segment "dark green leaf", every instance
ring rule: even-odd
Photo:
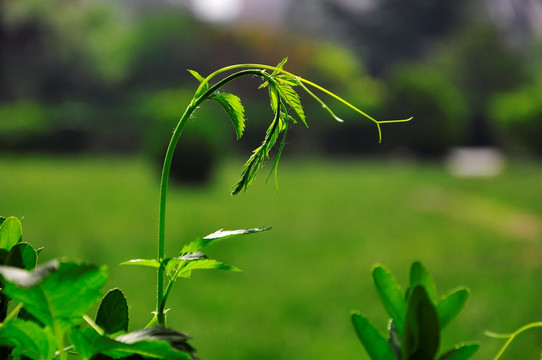
[[[11,248],[6,258],[6,265],[19,268],[26,270],[31,270],[35,268],[37,264],[37,253],[31,245],[27,243],[20,242]]]
[[[2,224],[6,219],[5,217],[1,216],[0,217],[0,227]]]
[[[82,329],[74,328],[70,333],[70,339],[75,348],[82,358],[89,358],[97,354],[102,353],[116,359],[125,357],[134,354],[138,354],[145,357],[163,359],[170,359],[174,360],[181,359],[191,359],[191,356],[186,352],[176,349],[164,338],[143,337],[131,336],[136,332],[113,339],[109,337],[98,334],[94,329],[90,328]]]
[[[480,345],[477,343],[464,343],[466,344],[461,344],[457,346],[453,349],[447,352],[440,357],[439,360],[464,360],[469,358],[479,349]]]
[[[425,289],[422,285],[418,285],[413,290],[410,297],[408,305],[403,339],[403,358],[408,359],[434,359],[438,351],[440,340],[440,331],[436,309],[429,298]]]
[[[65,329],[80,322],[85,313],[100,297],[100,289],[107,280],[107,273],[105,268],[99,268],[95,266],[65,262],[61,263],[51,262],[36,268],[32,272],[10,267],[0,267],[0,274],[4,279],[4,291],[7,296],[23,304],[26,310],[43,324],[52,328]]]
[[[454,290],[442,298],[439,302],[437,306],[437,312],[439,317],[439,321],[441,329],[448,325],[461,311],[464,307],[468,299],[469,295],[469,290],[466,288],[459,288]]]
[[[373,270],[373,278],[377,291],[385,309],[393,321],[398,333],[402,335],[404,331],[405,318],[407,309],[406,303],[400,287],[391,272],[381,265],[377,265]]]
[[[228,93],[219,93],[212,96],[211,99],[215,100],[220,103],[230,118],[234,127],[238,140],[242,137],[245,127],[245,122],[244,111],[245,111],[240,98],[235,95]]]
[[[424,287],[432,303],[436,305],[437,292],[435,283],[431,275],[421,262],[415,262],[411,265],[410,274],[410,289],[414,289],[418,284]]]
[[[0,227],[0,249],[4,249],[8,251],[20,241],[22,236],[22,226],[20,221],[15,217],[9,217],[5,219]]]
[[[56,351],[55,338],[50,328],[43,328],[34,322],[17,319],[13,319],[0,326],[0,344],[15,347],[17,348],[20,354],[36,360],[40,359],[47,360],[53,359]]]
[[[112,289],[103,298],[99,307],[96,318],[96,324],[102,328],[107,334],[113,334],[121,331],[126,332],[128,329],[129,316],[128,315],[128,307],[126,299],[124,295],[120,289]]]
[[[359,338],[372,360],[396,360],[396,359],[388,341],[375,327],[368,319],[358,312],[353,312],[351,317],[355,330]]]
[[[254,228],[234,230],[225,230],[221,229],[200,239],[197,239],[184,246],[180,254],[183,255],[189,253],[194,253],[199,251],[209,246],[218,241],[237,236],[251,234],[259,232],[266,231],[271,229],[271,227],[264,227],[262,228]]]

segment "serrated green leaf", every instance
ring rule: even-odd
[[[436,285],[433,278],[429,272],[421,262],[415,262],[411,265],[410,274],[410,289],[414,289],[418,284],[424,287],[432,303],[436,305],[437,294]]]
[[[212,96],[211,98],[221,104],[231,120],[235,130],[238,140],[242,137],[245,127],[244,108],[239,97],[230,93],[219,93]]]
[[[20,268],[26,270],[31,270],[35,268],[37,264],[37,253],[31,245],[27,243],[20,242],[12,247],[7,255],[5,264],[8,266]]]
[[[445,328],[461,311],[464,307],[468,299],[470,291],[466,288],[458,288],[441,298],[437,306],[437,312],[439,317],[439,321],[441,329]]]
[[[160,266],[160,262],[159,262],[155,259],[131,259],[133,260],[126,261],[121,263],[120,265],[130,265],[145,266],[155,268],[159,268]]]
[[[376,360],[396,360],[396,359],[388,341],[376,328],[368,319],[358,312],[353,312],[351,317],[356,333],[371,359]]]
[[[479,349],[480,345],[477,343],[464,343],[466,344],[461,344],[457,346],[453,349],[440,356],[439,360],[465,360],[469,358]]]
[[[197,239],[184,246],[180,253],[181,256],[190,253],[195,253],[219,241],[229,238],[238,236],[251,234],[259,232],[266,231],[271,229],[271,227],[264,227],[260,228],[253,228],[233,230],[225,230],[221,229],[202,238]]]
[[[100,304],[95,321],[98,326],[103,329],[106,334],[113,334],[121,331],[126,332],[128,329],[129,318],[128,313],[128,307],[126,299],[124,295],[120,289],[116,288],[111,290],[105,295]]]
[[[297,92],[293,88],[292,86],[285,82],[277,82],[276,86],[278,93],[287,105],[288,104],[295,111],[305,126],[308,126],[306,122],[304,111],[301,102],[300,98]]]
[[[407,308],[407,304],[406,303],[400,287],[396,280],[389,270],[378,264],[373,270],[373,279],[381,301],[389,316],[392,318],[398,333],[402,336],[404,332],[405,320]]]
[[[170,359],[174,360],[185,359],[192,359],[189,353],[185,351],[176,349],[168,340],[183,342],[186,344],[187,337],[176,336],[172,333],[169,338],[165,335],[159,337],[150,335],[146,336],[138,335],[138,332],[146,334],[154,330],[152,328],[141,330],[120,336],[115,339],[98,334],[94,329],[90,328],[82,329],[74,328],[70,333],[70,340],[81,357],[87,359],[97,354],[102,353],[115,359],[121,358],[135,354],[143,356],[147,358]]]
[[[275,114],[278,110],[279,98],[280,97],[275,82],[273,82],[269,84],[269,89],[270,107]]]
[[[65,330],[71,326],[80,323],[84,314],[100,297],[100,289],[107,280],[107,272],[105,268],[101,268],[91,265],[63,262],[51,262],[36,268],[32,272],[5,266],[0,267],[0,274],[4,279],[4,293],[11,298],[23,304],[24,308],[44,325],[52,328]]]
[[[23,355],[29,358],[37,360],[51,360],[55,357],[56,345],[55,337],[50,328],[44,328],[31,321],[26,321],[19,319],[13,319],[1,325],[0,328],[0,344],[17,348],[19,354]]]
[[[436,309],[429,297],[425,289],[422,285],[417,285],[413,290],[410,297],[408,305],[403,338],[403,346],[402,350],[404,359],[434,359],[438,351],[440,340],[440,331]]]
[[[0,249],[4,249],[8,251],[20,241],[22,237],[22,227],[21,222],[17,218],[12,216],[5,219],[0,227]]]

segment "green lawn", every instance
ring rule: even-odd
[[[194,273],[191,280],[178,281],[170,299],[169,325],[192,335],[202,360],[368,359],[350,326],[349,312],[357,308],[385,329],[386,319],[371,282],[370,269],[376,263],[385,264],[405,285],[410,262],[420,259],[433,273],[441,294],[460,284],[470,286],[472,294],[465,310],[445,332],[444,347],[463,340],[479,340],[483,345],[476,359],[491,359],[503,342],[483,336],[483,331],[509,332],[526,323],[542,319],[542,166],[533,164],[511,164],[504,175],[490,179],[454,179],[440,166],[351,161],[318,160],[284,159],[279,169],[279,194],[272,183],[265,184],[266,174],[261,173],[254,187],[234,198],[229,195],[230,186],[236,181],[243,162],[229,162],[222,166],[210,188],[172,188],[168,202],[167,251],[173,256],[186,241],[219,230],[273,225],[270,232],[232,239],[209,249],[208,255],[244,269],[243,273],[213,271]],[[3,189],[0,204],[0,214],[23,217],[24,240],[43,247],[42,260],[64,256],[110,266],[110,286],[124,289],[132,310],[131,329],[144,326],[154,307],[154,274],[150,269],[118,266],[123,260],[154,257],[157,228],[158,180],[157,171],[140,158],[0,158],[0,178]],[[504,359],[539,359],[542,330],[522,335]]]

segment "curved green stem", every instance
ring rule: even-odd
[[[520,328],[514,332],[510,334],[499,334],[490,332],[486,332],[486,335],[491,337],[498,338],[507,338],[507,340],[503,346],[493,360],[498,360],[502,355],[511,343],[515,338],[515,337],[528,330],[533,328],[542,327],[542,322],[534,322],[526,325]]]
[[[181,134],[187,121],[202,102],[227,83],[242,76],[253,75],[257,75],[266,77],[270,76],[261,70],[253,70],[245,70],[237,72],[223,79],[211,87],[202,95],[192,100],[181,117],[174,131],[167,149],[163,165],[160,185],[159,206],[159,218],[158,247],[157,260],[161,263],[165,257],[165,226],[166,202],[170,170],[174,152]],[[156,315],[159,324],[165,326],[164,299],[164,268],[160,266],[157,272],[157,298]]]

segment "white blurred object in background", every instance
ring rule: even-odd
[[[496,176],[503,171],[505,163],[502,153],[498,149],[489,147],[462,147],[452,149],[448,156],[446,163],[449,172],[458,177],[489,177]]]

